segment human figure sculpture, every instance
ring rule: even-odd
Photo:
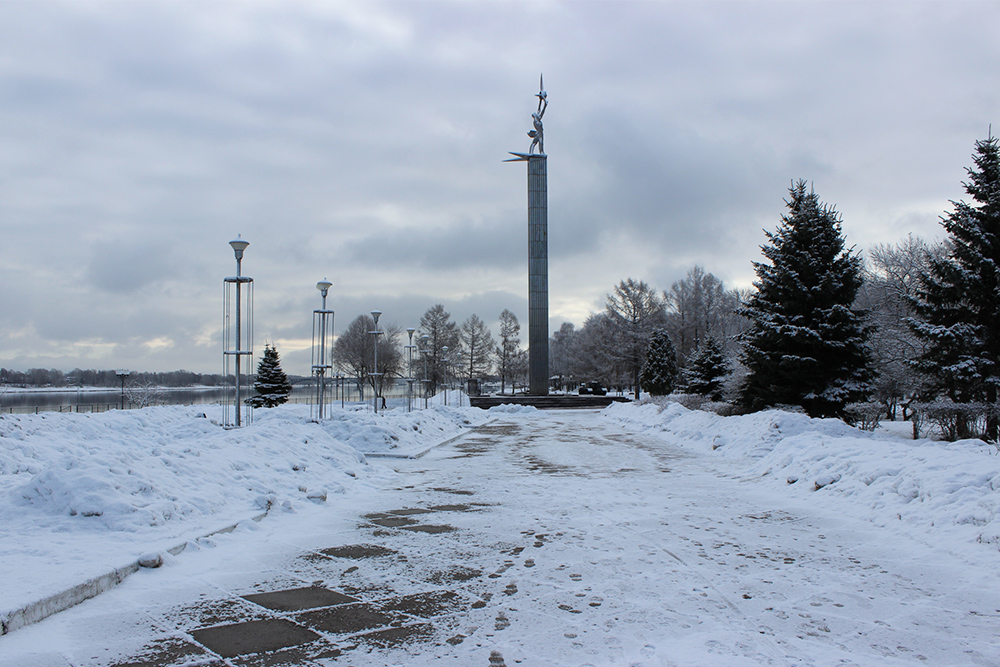
[[[529,149],[529,154],[533,153],[537,145],[540,154],[544,155],[544,148],[543,127],[542,118],[547,108],[547,93],[544,91],[541,78],[540,79],[540,92],[535,96],[539,98],[539,104],[536,112],[532,113],[533,125],[534,129],[528,132],[528,136],[532,137],[533,140]]]

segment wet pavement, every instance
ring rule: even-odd
[[[306,534],[258,541],[253,548],[226,538],[203,545],[213,558],[199,571],[198,553],[182,554],[174,566],[136,576],[121,587],[22,632],[63,633],[75,647],[18,667],[258,667],[358,665],[679,665],[990,664],[990,653],[966,639],[993,636],[999,600],[994,582],[977,594],[973,575],[956,564],[925,564],[937,556],[918,544],[879,545],[875,528],[841,523],[831,514],[777,505],[740,479],[738,466],[703,459],[625,432],[592,414],[508,415],[416,460],[397,462],[398,486],[373,493],[364,509]]]

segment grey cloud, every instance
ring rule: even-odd
[[[258,280],[258,331],[290,339],[307,332],[314,281],[326,274],[344,284],[338,308],[399,312],[400,325],[442,300],[460,320],[472,309],[489,322],[504,307],[521,308],[525,249],[525,178],[522,165],[501,164],[508,150],[526,150],[536,76],[543,70],[551,102],[546,118],[551,264],[575,276],[553,276],[568,301],[592,304],[626,274],[666,287],[697,262],[728,281],[745,280],[765,229],[776,226],[791,179],[813,180],[820,196],[843,212],[849,240],[862,244],[901,238],[914,226],[930,230],[950,198],[958,198],[975,139],[984,137],[1000,97],[989,85],[1000,62],[1000,44],[980,27],[1000,20],[1000,7],[976,2],[571,3],[130,3],[79,1],[0,4],[0,235],[0,263],[8,296],[0,295],[0,350],[19,349],[15,363],[52,359],[75,340],[97,340],[119,355],[163,367],[217,368],[219,349],[193,343],[221,322],[221,278],[234,270],[227,241],[240,232],[252,242],[245,269]],[[159,336],[179,342],[175,348],[151,348],[141,343]],[[14,338],[34,326],[37,340]]]

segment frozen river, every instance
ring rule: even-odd
[[[345,499],[337,512],[311,510],[269,517],[253,528],[215,538],[170,560],[166,568],[141,572],[106,594],[0,640],[0,666],[229,665],[587,665],[995,665],[1000,655],[1000,587],[995,573],[976,569],[929,545],[893,534],[890,541],[876,526],[815,502],[795,503],[743,478],[742,464],[684,452],[656,435],[632,433],[588,410],[506,415],[416,459],[390,461],[399,474]],[[61,662],[28,662],[32,644],[61,646]],[[4,662],[5,641],[22,662]]]

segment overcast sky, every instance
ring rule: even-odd
[[[697,263],[732,286],[750,286],[764,233],[778,226],[791,180],[810,180],[821,199],[839,210],[848,242],[860,250],[906,237],[941,238],[939,218],[959,198],[975,144],[1000,117],[1000,5],[996,2],[471,2],[13,2],[0,2],[0,366],[22,370],[32,367],[222,370],[223,278],[236,272],[229,241],[239,234],[250,241],[242,271],[255,279],[255,346],[274,341],[288,373],[308,373],[312,310],[321,306],[315,282],[328,277],[337,330],[376,307],[386,322],[415,327],[426,309],[441,302],[459,323],[474,312],[493,326],[504,307],[517,313],[527,339],[527,200],[525,163],[504,163],[508,151],[527,151],[540,72],[551,103],[544,118],[549,180],[550,328],[568,320],[579,326],[619,280],[630,276],[665,290]]]

